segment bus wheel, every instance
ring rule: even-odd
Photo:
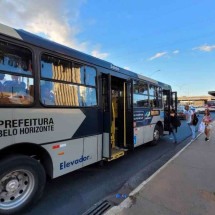
[[[36,160],[27,156],[21,155],[14,155],[6,158],[0,161],[0,214],[8,214],[17,213],[23,210],[31,204],[36,202],[42,194],[45,185],[46,177],[44,169],[40,163]]]
[[[149,144],[153,146],[153,145],[157,145],[158,142],[160,138],[161,134],[161,129],[159,125],[156,125],[154,129],[153,136],[153,141]]]

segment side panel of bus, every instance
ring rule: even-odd
[[[150,109],[147,109],[143,110],[134,110],[134,147],[153,141],[153,132],[155,129],[155,127],[157,124],[159,122],[163,124],[164,119],[163,114],[163,112],[159,110],[156,110],[157,114],[156,116],[152,116],[151,113]]]
[[[87,137],[72,139],[86,120],[85,114],[79,109],[57,109],[27,109],[29,110],[15,108],[13,109],[7,108],[9,109],[1,109],[2,116],[0,121],[1,127],[0,133],[1,139],[1,149],[14,144],[25,143],[41,145],[45,148],[52,158],[53,168],[53,177],[59,176],[74,170],[101,160],[102,140],[101,135],[94,135]],[[96,115],[94,119],[96,122]]]
[[[88,137],[72,140],[64,141],[59,143],[55,143],[43,146],[50,154],[52,158],[53,162],[53,178],[60,176],[75,170],[91,164],[101,160],[102,142],[101,143],[102,137],[102,135],[96,135],[94,136]]]

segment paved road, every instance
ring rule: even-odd
[[[96,203],[103,199],[107,199],[117,204],[122,199],[116,199],[115,195],[119,192],[129,193],[132,190],[140,183],[154,172],[181,148],[189,142],[190,132],[184,120],[182,124],[177,133],[178,139],[181,143],[176,146],[172,143],[173,139],[168,136],[163,137],[157,146],[153,147],[141,146],[130,152],[125,156],[109,163],[103,166],[96,164],[89,166],[74,172],[50,181],[48,182],[43,196],[39,203],[33,207],[33,209],[24,215],[55,215],[57,214],[66,215],[70,214],[75,215],[83,214],[85,212]],[[198,117],[201,121],[202,114]],[[213,112],[213,118],[215,115]]]

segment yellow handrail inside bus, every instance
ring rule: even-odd
[[[114,101],[115,103],[114,98],[112,98],[112,105],[111,103],[112,107],[112,117],[111,121],[112,119],[111,124],[111,140],[112,148],[116,147],[115,146],[115,121],[116,115],[114,105]]]

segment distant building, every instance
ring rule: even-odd
[[[204,106],[207,102],[208,101],[215,100],[215,91],[211,91],[207,93],[211,95],[208,96],[184,96],[178,97],[178,102],[181,104],[190,104],[196,106]]]

